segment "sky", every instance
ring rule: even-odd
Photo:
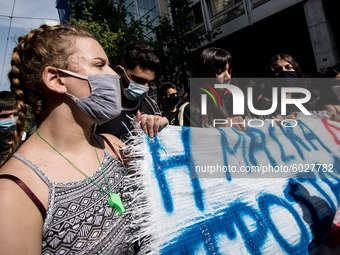
[[[52,25],[52,23],[59,22],[58,12],[56,8],[56,0],[0,0],[0,91],[9,90],[10,84],[7,75],[11,67],[10,66],[11,55],[14,47],[16,46],[17,38],[28,33],[31,30],[47,22]],[[13,11],[12,23],[9,16],[12,16],[12,9]]]

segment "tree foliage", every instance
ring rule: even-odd
[[[125,4],[125,0],[82,0],[83,1],[75,0],[69,0],[73,13],[70,18],[70,24],[81,27],[92,33],[97,39],[104,49],[109,59],[113,66],[119,63],[120,60],[124,51],[124,47],[130,42],[135,41],[145,41],[143,31],[150,25],[140,20],[136,20],[134,16],[129,12],[128,12]]]
[[[162,73],[163,77],[174,82],[180,86],[184,86],[186,92],[188,89],[188,72],[191,55],[190,52],[195,49],[200,47],[204,41],[210,41],[219,34],[219,31],[207,31],[204,29],[193,30],[192,28],[195,26],[192,5],[192,1],[182,0],[170,0],[168,6],[171,12],[172,21],[167,17],[161,17],[159,25],[155,28],[156,36],[156,40],[154,46],[162,62]]]

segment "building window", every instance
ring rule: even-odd
[[[201,6],[201,2],[199,2],[194,5],[193,5],[192,9],[195,25],[198,25],[204,21],[203,18],[202,10]]]
[[[252,7],[253,9],[266,2],[270,0],[251,0],[252,2]]]
[[[212,10],[212,16],[214,16],[219,13],[229,8],[238,3],[242,2],[242,0],[210,0],[211,12]]]
[[[230,21],[235,18],[245,13],[245,10],[244,5],[242,0],[208,0],[209,5],[211,13],[211,21],[213,28],[220,26],[225,23]]]
[[[206,31],[204,23],[203,15],[201,6],[201,2],[198,2],[192,6],[189,14],[191,18],[190,19],[189,24],[188,24],[183,28],[189,33],[204,32]]]

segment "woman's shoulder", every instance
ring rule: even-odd
[[[126,147],[126,144],[121,141],[120,139],[115,136],[111,134],[105,133],[101,134],[93,134],[96,139],[96,140],[100,141],[102,147],[106,149],[110,154],[114,156],[119,160],[121,161],[121,150]]]
[[[106,143],[110,142],[113,147],[117,150],[119,150],[125,147],[127,145],[123,142],[117,137],[111,134],[105,133],[101,134],[93,134],[94,136],[102,138]]]
[[[15,233],[15,239],[20,243],[22,243],[22,247],[8,247],[17,254],[30,250],[37,250],[41,249],[41,232],[43,220],[39,210],[27,194],[27,188],[42,201],[46,209],[47,200],[47,196],[44,195],[48,189],[46,185],[42,185],[40,178],[32,171],[18,160],[13,157],[0,169],[0,219],[1,231],[7,232],[6,237],[12,240],[11,237],[11,233]],[[25,242],[28,231],[30,234],[30,242]],[[5,247],[6,243],[1,243],[1,248]],[[27,221],[24,219],[30,219]]]
[[[40,200],[47,207],[48,195],[48,191],[49,187],[41,178],[36,171],[37,166],[33,164],[34,160],[32,160],[33,156],[42,158],[42,152],[35,147],[28,141],[26,145],[26,141],[9,160],[1,167],[0,171],[0,175],[7,175],[13,176],[29,188]],[[14,195],[23,196],[31,203],[31,201],[25,193],[13,180],[13,179],[1,177],[0,180],[0,190],[7,189],[6,194],[8,191],[8,189],[15,190]]]
[[[0,199],[1,207],[5,206],[16,207],[18,200],[22,201],[22,195],[26,195],[20,188],[18,182],[24,183],[26,185],[24,180],[28,179],[27,173],[23,173],[18,169],[23,169],[20,163],[12,157],[0,170]]]
[[[19,178],[23,177],[27,175],[34,174],[34,172],[33,171],[29,171],[30,168],[25,164],[12,155],[12,156],[0,169],[0,175],[4,175],[7,174],[16,176]],[[19,155],[17,151],[16,155]]]
[[[16,254],[31,253],[38,254],[37,252],[41,251],[41,232],[43,220],[38,209],[18,184],[11,179],[5,178],[0,178],[0,223],[1,227],[0,234],[2,237],[0,241],[0,246],[3,252],[10,254]],[[9,167],[14,167],[18,165],[9,163],[2,168],[1,167],[0,177],[14,176],[19,175],[14,171],[9,173]],[[21,244],[17,247],[8,245],[9,243],[13,243],[13,240]],[[30,236],[26,234],[30,232]]]

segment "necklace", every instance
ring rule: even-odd
[[[109,195],[108,204],[112,207],[117,210],[118,214],[120,215],[125,212],[125,209],[121,199],[118,194],[112,192],[112,190],[105,173],[103,166],[100,161],[97,151],[94,145],[93,146],[100,166],[102,170],[104,176],[109,188],[110,192],[108,192],[101,186],[78,167],[51,144],[45,139],[41,136],[37,127],[37,132],[38,136],[57,152],[66,160],[76,169],[86,177],[91,180],[91,181],[108,195]]]

